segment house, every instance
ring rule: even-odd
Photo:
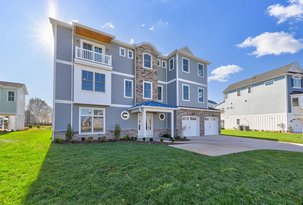
[[[296,63],[292,63],[281,67],[262,74],[257,75],[230,85],[224,90],[224,94],[225,98],[223,102],[217,105],[216,108],[222,110],[221,119],[221,127],[228,129],[238,129],[240,128],[256,130],[281,131],[285,131],[302,132],[303,124],[303,93],[302,80],[303,72],[300,66]]]
[[[25,84],[10,82],[0,81],[0,131],[9,130],[20,130],[24,129],[25,115],[25,96],[29,94],[28,93]]]
[[[187,137],[218,134],[219,130],[220,111],[208,109],[207,104],[208,89],[207,80],[207,68],[209,62],[194,55],[188,47],[174,50],[168,55],[161,54],[152,44],[144,42],[136,45],[130,44],[116,40],[114,36],[75,22],[70,24],[50,18],[55,41],[54,76],[53,133],[55,137],[63,137],[68,125],[71,125],[78,138],[90,136],[94,137],[105,136],[111,137],[114,133],[115,125],[119,124],[121,128],[121,136],[127,135],[137,137],[141,140],[169,134],[174,137],[183,135]]]
[[[208,107],[211,108],[215,108],[217,104],[216,102],[212,100],[208,100]]]

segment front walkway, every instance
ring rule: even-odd
[[[218,156],[235,153],[246,151],[255,150],[265,150],[263,149],[291,151],[298,152],[303,152],[303,144],[296,144],[290,143],[265,140],[246,138],[226,136],[217,135],[219,136],[206,136],[194,138],[189,141],[178,144],[170,145],[170,146],[181,149],[201,154],[212,156]]]

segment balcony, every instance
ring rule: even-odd
[[[92,64],[103,67],[111,67],[112,65],[112,57],[111,55],[107,55],[89,50],[78,47],[76,47],[76,59],[81,60],[77,62],[79,63],[88,62],[88,64]]]

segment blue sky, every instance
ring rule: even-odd
[[[96,1],[89,0],[83,1],[72,0],[52,1],[2,1],[0,20],[1,30],[0,34],[2,49],[0,56],[0,80],[21,82],[26,83],[29,91],[28,99],[32,97],[40,97],[52,105],[52,87],[53,59],[51,27],[47,17],[51,16],[63,21],[70,22],[75,19],[80,23],[115,35],[118,40],[139,43],[143,41],[152,42],[164,55],[185,45],[189,46],[194,54],[211,62],[208,71],[210,77],[209,86],[209,99],[220,102],[223,98],[222,92],[229,84],[262,72],[293,62],[303,65],[303,0],[280,1],[274,0],[231,0],[227,1],[217,0],[190,1],[186,0],[158,0],[144,1],[140,0]]]

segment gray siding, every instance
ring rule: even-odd
[[[293,88],[292,83],[292,76],[289,76],[288,74],[287,79],[287,89],[288,105],[288,112],[291,112],[291,98],[290,94],[295,91],[298,91],[303,92],[303,85],[301,85],[302,87],[301,89],[295,88]],[[303,84],[303,79],[301,79],[301,80]]]
[[[164,68],[163,68],[160,66],[158,70],[158,79],[159,81],[163,81],[166,82],[166,71],[168,71]]]
[[[18,94],[17,89],[11,88],[4,88],[0,87],[0,113],[15,114],[17,113],[17,103],[19,99],[18,98]],[[13,102],[9,102],[8,99],[8,91],[14,91],[15,93],[15,101]]]
[[[159,102],[167,104],[167,95],[166,91],[167,89],[167,85],[159,83],[157,84],[163,87],[163,101],[159,101]]]
[[[106,130],[114,130],[116,124],[119,124],[122,130],[123,129],[137,129],[137,121],[138,123],[137,113],[130,114],[130,118],[127,120],[123,120],[121,117],[121,112],[123,111],[127,111],[127,108],[112,107],[108,107],[107,109],[106,107]]]
[[[191,107],[198,108],[207,108],[207,87],[194,84],[187,83],[187,82],[185,83],[181,81],[179,81],[179,106]],[[190,86],[190,101],[183,101],[182,98],[182,84],[185,84]],[[203,88],[204,90],[204,102],[202,103],[198,103],[198,87]]]
[[[135,91],[134,89],[135,87],[134,83],[134,78],[131,78],[119,75],[113,74],[112,75],[112,82],[111,80],[112,86],[112,104],[116,104],[133,105],[134,103],[135,95]],[[124,98],[124,79],[133,80],[133,98]]]
[[[67,125],[71,123],[71,106],[70,104],[66,104],[56,103],[55,106],[55,126],[54,131],[66,131],[67,127]]]
[[[167,85],[167,104],[171,105],[176,106],[176,81],[173,82],[168,84]]]
[[[59,26],[57,26],[57,42],[56,47],[57,45],[57,50],[56,55],[57,53],[57,59],[71,62],[72,60],[72,30],[70,29]]]
[[[170,81],[176,78],[176,56],[173,56],[167,60],[167,81]],[[173,70],[169,71],[169,60],[172,58],[174,58],[175,65]]]
[[[121,72],[124,73],[132,75],[134,75],[135,71],[135,60],[133,59],[128,59],[130,58],[120,56],[119,53],[119,48],[120,46],[116,44],[110,44],[109,47],[109,54],[112,55],[112,59],[113,71]],[[134,54],[134,58],[135,58],[135,53],[133,49]],[[127,48],[126,49],[127,51]]]
[[[63,64],[59,63],[56,63],[56,77],[55,94],[55,98],[58,100],[71,100],[71,72],[72,66],[70,65]]]
[[[167,119],[170,114],[168,113],[164,113],[165,115],[165,120],[161,121],[159,118],[159,114],[161,113],[154,113],[153,116],[153,125],[154,125],[153,127],[154,129],[167,128],[168,125],[167,120]]]

